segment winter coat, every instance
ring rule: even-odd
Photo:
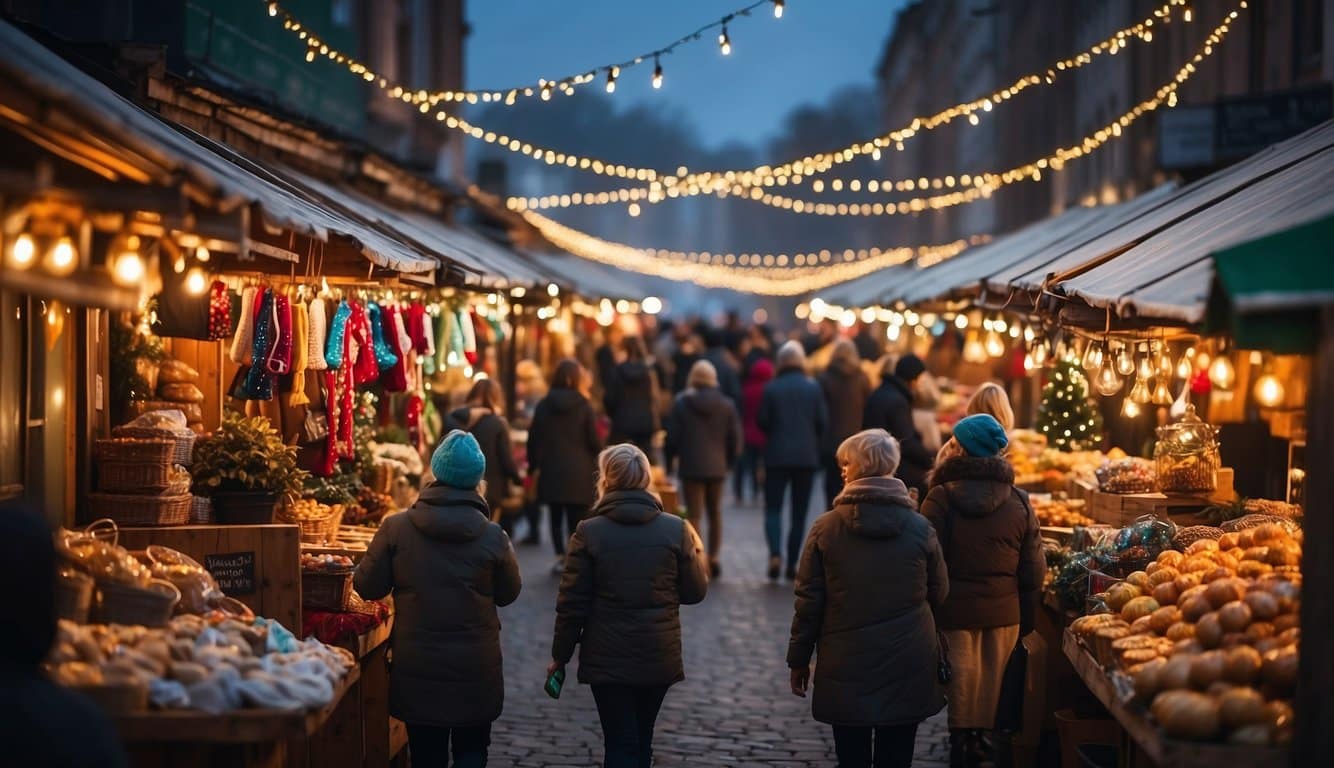
[[[656,398],[657,389],[653,370],[648,364],[641,361],[627,361],[616,366],[610,381],[603,383],[607,390],[604,400],[611,423],[613,441],[650,438],[658,429],[657,405]]]
[[[512,603],[520,593],[521,581],[516,555],[500,525],[490,522],[487,505],[477,493],[434,483],[422,491],[417,502],[404,513],[386,516],[354,574],[354,587],[363,598],[378,599],[393,593],[396,615],[391,637],[393,652],[389,700],[390,714],[406,722],[443,727],[467,727],[487,724],[499,718],[503,708],[504,686],[498,607]]]
[[[537,406],[529,431],[527,450],[529,465],[538,471],[537,492],[538,500],[544,503],[590,506],[594,498],[598,454],[602,447],[592,406],[578,390],[559,388],[550,391]]]
[[[718,389],[735,405],[739,405],[741,398],[741,387],[739,371],[726,349],[722,347],[713,347],[705,351],[704,358],[714,365],[718,379]]]
[[[884,377],[880,385],[867,399],[862,425],[863,429],[881,428],[886,430],[899,441],[901,458],[896,475],[910,488],[917,488],[920,494],[924,494],[926,487],[925,480],[934,458],[924,445],[914,425],[912,409],[912,396],[908,385],[897,377],[892,375]]]
[[[744,437],[746,445],[756,448],[765,448],[766,436],[756,422],[765,386],[773,379],[774,373],[773,362],[763,357],[755,361],[748,370],[743,389],[741,412],[743,417]]]
[[[960,456],[945,460],[932,475],[933,486],[922,504],[922,511],[935,527],[949,566],[951,590],[943,608],[936,613],[942,629],[980,629],[1016,625],[1030,629],[1045,571],[1045,562],[1041,549],[1039,524],[1025,493],[1013,486],[1014,472],[1005,458]]]
[[[805,469],[817,469],[820,464],[819,450],[829,425],[828,412],[820,386],[801,370],[793,368],[781,371],[775,379],[765,386],[756,420],[759,427],[766,434],[765,465],[771,467]]]
[[[813,522],[797,572],[795,610],[787,659],[790,668],[807,668],[817,647],[819,656],[813,684],[813,713],[816,720],[838,726],[884,726],[919,722],[941,710],[945,702],[937,678],[939,649],[933,613],[945,600],[951,586],[940,547],[931,524],[915,511],[903,482],[891,477],[854,480],[835,501],[835,507]]]
[[[741,424],[735,408],[716,386],[686,390],[676,397],[668,416],[665,454],[669,468],[674,458],[679,458],[678,474],[684,480],[711,480],[724,478],[741,450]]]
[[[871,391],[869,380],[856,363],[850,365],[835,359],[828,368],[819,375],[818,379],[829,411],[830,425],[822,444],[822,453],[826,456],[833,456],[843,441],[862,429],[862,422],[866,403]]]
[[[485,498],[489,507],[496,511],[508,495],[509,484],[522,485],[522,480],[514,456],[509,427],[505,419],[488,408],[474,407],[463,407],[451,412],[446,421],[446,428],[463,430],[471,433],[478,442],[485,457],[486,467],[484,478],[486,483]]]
[[[571,659],[576,643],[580,645],[578,680],[584,684],[669,685],[684,679],[679,606],[703,601],[708,585],[707,561],[696,530],[676,515],[665,514],[657,497],[644,490],[608,492],[588,518],[579,523],[571,538],[557,600],[552,659],[563,664]]]

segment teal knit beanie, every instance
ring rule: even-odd
[[[990,414],[976,414],[962,419],[954,425],[953,437],[968,454],[975,457],[989,457],[996,456],[1008,446],[1008,439],[1003,426]]]
[[[486,467],[485,458],[476,439],[469,433],[456,429],[449,433],[433,453],[431,461],[431,468],[437,482],[456,488],[475,489],[483,477]]]

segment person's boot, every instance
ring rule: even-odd
[[[778,579],[781,569],[781,558],[775,555],[770,557],[768,568],[768,577],[771,581],[775,581]]]
[[[971,767],[989,766],[993,764],[992,746],[986,732],[981,729],[969,729],[965,743],[965,764]]]
[[[950,751],[949,762],[950,768],[965,768],[965,762],[967,731],[963,729],[950,729],[949,735],[950,747]]]

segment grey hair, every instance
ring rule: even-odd
[[[885,430],[877,428],[861,431],[844,440],[837,450],[836,459],[840,467],[850,467],[848,481],[870,477],[883,477],[892,476],[898,469],[900,462],[900,449],[899,442]]]
[[[705,359],[700,359],[694,363],[689,372],[687,382],[689,388],[718,387],[718,376],[716,368],[711,362]]]
[[[795,340],[789,340],[780,347],[777,353],[777,369],[780,371],[788,369],[805,369],[806,363],[806,353],[801,343]]]
[[[617,444],[606,448],[598,455],[597,493],[599,500],[608,493],[621,490],[641,490],[648,489],[652,480],[651,465],[647,456],[642,450],[632,444]]]

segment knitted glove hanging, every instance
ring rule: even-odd
[[[374,302],[368,302],[366,309],[368,322],[372,330],[374,353],[379,369],[383,371],[392,367],[398,363],[399,358],[386,342],[385,335],[385,318],[380,306]]]
[[[348,321],[352,312],[348,302],[344,300],[338,305],[330,325],[324,355],[324,359],[328,369],[337,369],[342,366],[345,352],[345,337]]]
[[[408,335],[410,336],[413,349],[419,354],[425,354],[427,350],[427,337],[425,318],[425,308],[420,302],[411,304],[405,311],[406,317],[405,323]]]
[[[325,300],[317,297],[309,305],[309,328],[307,350],[307,367],[312,370],[325,370],[328,366],[325,358],[325,354],[328,329],[327,310]]]
[[[229,353],[229,358],[238,365],[248,365],[248,358],[252,351],[254,327],[253,315],[257,292],[256,286],[249,286],[244,288],[241,295],[241,304],[239,320]]]
[[[382,385],[387,392],[402,392],[407,390],[406,361],[406,350],[399,346],[400,338],[398,330],[401,326],[401,316],[394,305],[389,305],[384,308],[383,318],[385,326],[385,334],[391,344],[396,345],[398,354],[395,364],[384,371]]]

